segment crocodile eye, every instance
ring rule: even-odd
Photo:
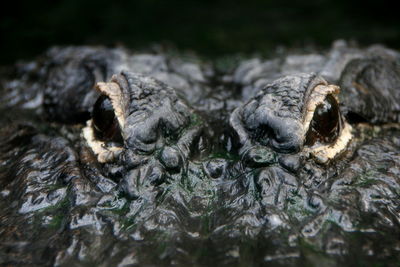
[[[115,115],[113,107],[110,99],[105,95],[101,95],[97,100],[94,105],[92,115],[93,125],[95,135],[99,140],[106,141],[111,141],[119,143],[123,143],[123,138],[122,140],[121,132],[118,121]]]
[[[306,138],[305,145],[312,146],[317,142],[325,144],[329,144],[335,141],[339,135],[342,124],[338,104],[336,100],[332,95],[328,95],[325,99],[323,103],[319,104],[316,108],[308,130]]]

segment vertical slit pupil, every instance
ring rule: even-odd
[[[96,138],[97,138],[103,141],[112,141],[122,143],[122,138],[120,128],[116,117],[114,111],[111,101],[109,97],[105,95],[101,95],[97,100],[94,105],[92,114],[93,126]]]
[[[337,101],[332,95],[328,95],[325,99],[324,102],[317,106],[314,113],[307,135],[305,145],[313,146],[316,142],[325,143],[331,143],[335,141],[339,135],[341,127],[340,113]]]

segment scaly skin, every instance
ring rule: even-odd
[[[17,66],[14,78],[2,77],[3,89],[1,93],[0,166],[1,203],[0,264],[77,266],[84,265],[169,266],[173,264],[180,266],[318,265],[395,264],[399,262],[400,240],[400,193],[399,82],[398,53],[378,46],[362,49],[349,47],[337,41],[329,52],[309,55],[288,55],[267,60],[253,59],[240,62],[231,70],[224,71],[194,58],[188,61],[162,54],[132,54],[128,50],[85,47],[54,48],[34,62]],[[338,137],[329,141],[306,144],[317,108],[324,104],[327,94],[340,103]],[[100,140],[93,127],[93,106],[100,94],[109,97],[123,141]]]

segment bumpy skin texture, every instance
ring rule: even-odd
[[[197,59],[185,62],[178,58],[174,58],[158,53],[134,54],[122,48],[112,49],[101,47],[84,47],[55,47],[49,50],[46,54],[36,61],[27,63],[21,63],[12,71],[16,73],[11,79],[5,80],[3,86],[5,91],[1,100],[5,107],[37,108],[41,107],[45,110],[37,109],[41,114],[50,120],[68,123],[82,122],[89,118],[97,93],[93,88],[97,82],[108,81],[115,74],[119,74],[122,70],[131,71],[153,77],[171,86],[181,94],[191,103],[201,105],[199,101],[203,99],[202,95],[210,91],[207,85],[207,75],[212,75],[212,71],[209,66],[205,64],[201,67],[196,63]]]
[[[343,71],[339,82],[344,92],[341,96],[341,100],[349,116],[358,116],[359,121],[364,121],[372,123],[400,122],[400,104],[398,100],[400,96],[400,68],[399,61],[394,59],[373,58],[369,59],[357,59],[350,62]],[[355,102],[351,99],[356,99],[361,100]]]
[[[54,49],[49,52],[48,56],[50,59],[43,67],[47,69],[43,78],[45,87],[43,98],[43,106],[45,110],[45,114],[49,115],[51,119],[69,122],[73,122],[74,118],[78,117],[82,118],[90,116],[89,112],[94,103],[95,95],[95,91],[87,89],[93,88],[96,83],[107,79],[118,70],[118,66],[122,63],[122,56],[114,51],[102,49],[76,49],[72,48],[67,50]]]
[[[123,112],[122,116],[124,123],[121,132],[124,142],[124,147],[118,165],[123,167],[125,173],[121,187],[133,197],[139,197],[142,186],[163,183],[165,178],[164,171],[179,172],[186,164],[192,150],[197,151],[203,149],[194,143],[201,138],[203,125],[199,120],[195,123],[196,114],[183,101],[178,98],[174,90],[162,82],[149,77],[123,71],[120,75],[114,75],[111,81],[119,86],[121,93],[120,101]]]
[[[279,79],[268,85],[258,92],[257,95],[242,107],[234,111],[231,120],[232,127],[236,130],[244,147],[250,147],[255,143],[270,147],[279,152],[299,152],[303,146],[301,121],[304,116],[306,106],[305,101],[310,93],[311,89],[320,84],[326,83],[321,77],[317,77],[313,74],[298,74]]]
[[[128,50],[84,47],[55,48],[35,62],[17,66],[16,76],[4,80],[1,95],[0,166],[0,264],[8,265],[105,266],[167,266],[330,265],[348,266],[381,264],[394,265],[399,262],[400,236],[399,196],[400,144],[398,120],[398,52],[375,46],[361,50],[338,41],[328,53],[279,56],[270,60],[253,59],[238,63],[233,69],[214,69],[207,63],[197,65],[198,59],[187,61],[161,54],[131,54]],[[353,120],[353,137],[342,153],[326,164],[321,164],[304,154],[304,132],[300,132],[311,90],[326,81],[341,84],[341,112]],[[114,88],[118,94],[119,121],[123,144],[103,141],[103,149],[119,146],[119,153],[101,163],[84,133],[95,100],[106,91],[93,89],[96,82],[105,82],[97,88]],[[357,124],[359,117],[364,117],[369,124]],[[364,89],[356,92],[351,88],[355,83]]]
[[[399,122],[398,111],[398,94],[399,66],[400,54],[396,51],[376,45],[363,49],[348,46],[344,41],[336,41],[328,53],[292,54],[281,56],[273,59],[261,60],[259,58],[246,60],[238,66],[232,76],[232,80],[243,87],[242,96],[246,101],[256,95],[258,91],[279,77],[303,72],[308,73],[312,72],[318,74],[330,83],[338,85],[343,89],[340,95],[342,112],[346,115],[356,117],[356,121],[365,121],[373,123]]]

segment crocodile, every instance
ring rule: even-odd
[[[237,266],[292,265],[345,266],[382,264],[395,265],[400,261],[400,134],[400,53],[376,44],[363,49],[337,40],[329,50],[310,53],[295,51],[277,52],[274,57],[238,59],[221,67],[223,60],[208,61],[196,56],[172,55],[164,51],[147,53],[133,52],[125,48],[85,47],[54,47],[32,62],[20,63],[2,72],[1,82],[0,179],[1,214],[0,263],[5,265],[76,266],[92,265],[107,266]]]

